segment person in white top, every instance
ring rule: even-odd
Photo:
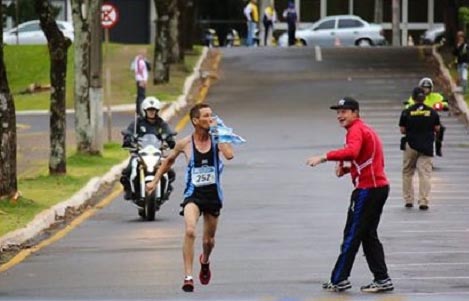
[[[135,75],[135,79],[137,88],[136,109],[137,115],[142,111],[140,109],[141,103],[145,98],[146,96],[146,89],[148,78],[148,70],[146,60],[146,49],[141,49],[138,54],[135,58],[133,63]]]

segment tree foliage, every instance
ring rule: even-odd
[[[18,20],[16,25],[27,21],[39,19],[39,14],[35,7],[35,1],[25,0],[21,0],[23,1],[19,1],[18,13]],[[14,1],[7,5],[3,5],[5,9],[4,17],[2,18],[4,23],[7,17],[10,17],[16,21],[16,5],[18,1]],[[50,9],[50,13],[53,19],[57,17],[61,9],[62,8],[54,6],[49,4]]]
[[[157,21],[154,54],[154,66],[153,83],[156,84],[165,83],[169,82],[170,77],[169,72],[170,72],[169,63],[170,42],[169,31],[169,9],[171,0],[154,0],[157,13]]]
[[[446,39],[447,43],[451,46],[455,44],[455,39],[456,33],[458,30],[458,11],[459,1],[457,0],[442,0],[444,4],[445,9],[444,14],[444,20],[446,32]]]

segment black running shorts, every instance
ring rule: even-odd
[[[209,214],[213,216],[217,217],[221,214],[220,213],[222,206],[221,202],[217,200],[202,200],[198,198],[193,197],[189,197],[189,198],[184,199],[183,204],[182,202],[180,206],[182,207],[180,214],[182,217],[184,214],[184,208],[188,203],[192,203],[196,204],[202,214]]]

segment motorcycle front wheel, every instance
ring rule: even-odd
[[[155,189],[153,192],[145,197],[144,212],[145,217],[144,218],[148,221],[154,221],[156,212],[155,192]]]

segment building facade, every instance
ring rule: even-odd
[[[306,25],[327,16],[332,15],[354,14],[359,16],[369,22],[381,24],[385,30],[391,30],[392,26],[392,0],[381,0],[382,6],[382,13],[381,20],[377,19],[375,8],[376,0],[262,0],[260,5],[264,7],[269,3],[273,2],[277,12],[279,15],[287,6],[288,2],[293,1],[298,12],[300,25]],[[434,27],[443,25],[443,13],[444,9],[442,0],[401,0],[401,20],[400,24],[402,41],[402,45],[407,45],[409,31],[420,32]],[[281,25],[280,27],[286,27]]]

